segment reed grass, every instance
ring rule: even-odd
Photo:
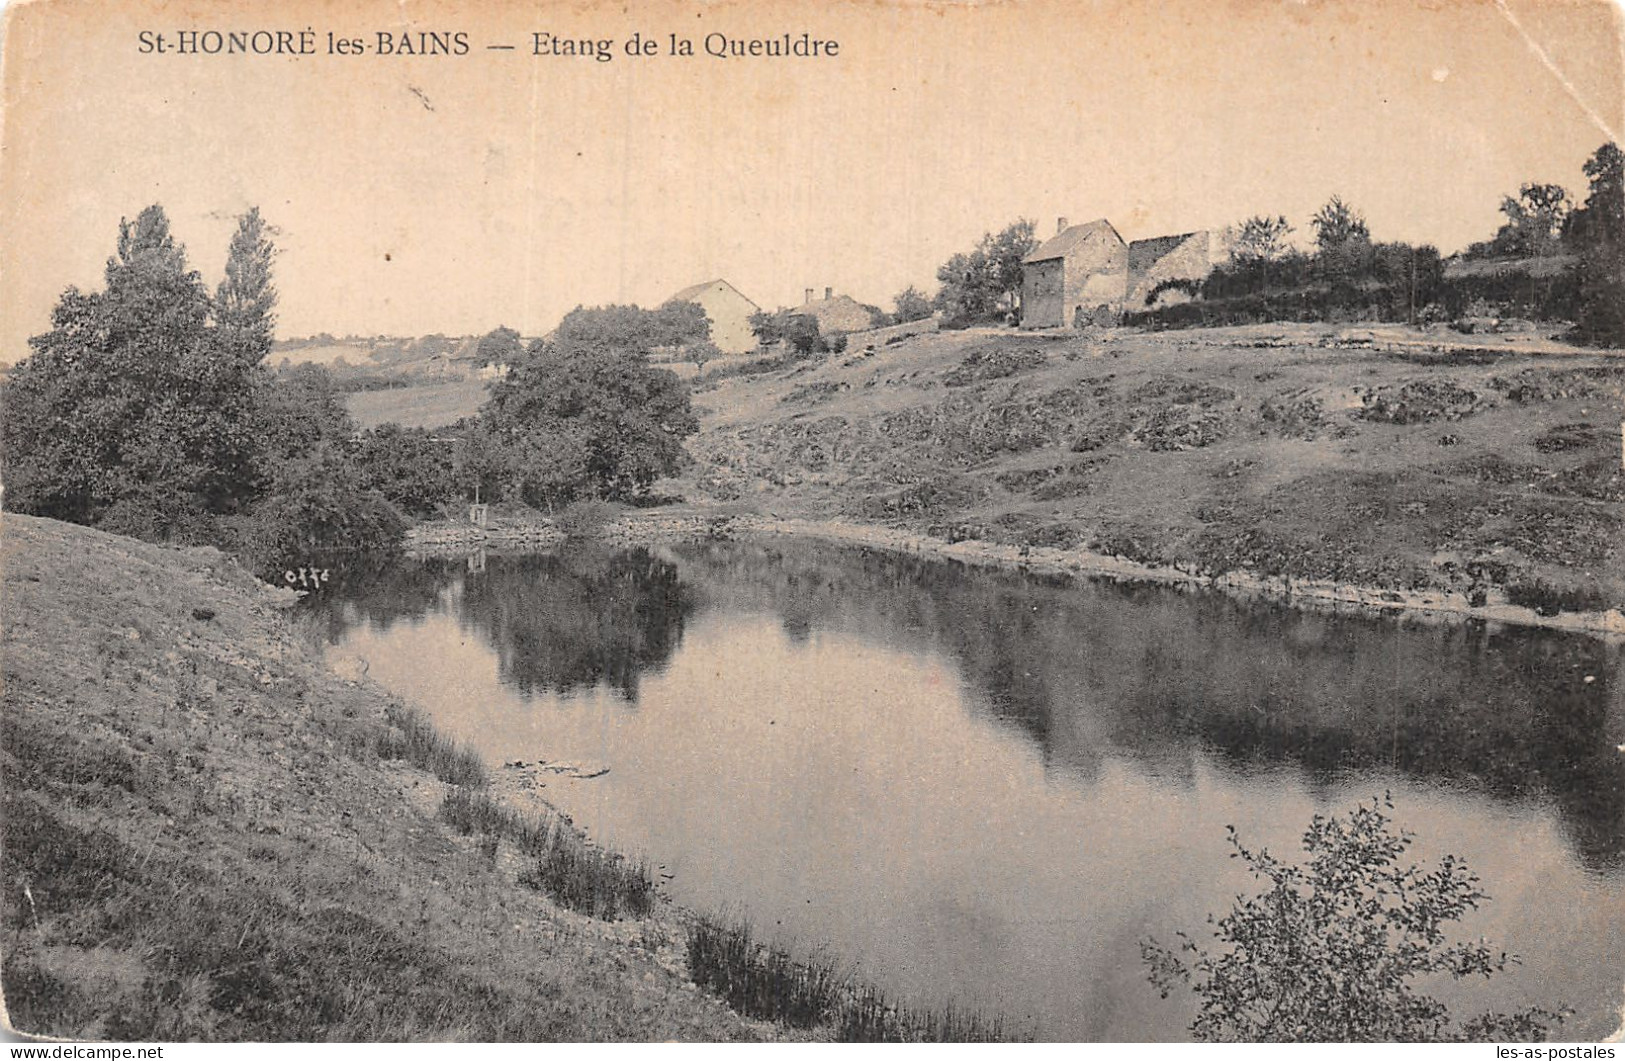
[[[840,1042],[999,1042],[1022,1041],[998,1015],[991,1018],[951,1003],[937,1009],[916,1009],[893,1005],[879,990],[840,975],[834,962],[820,956],[798,961],[785,950],[755,941],[748,923],[700,917],[686,928],[690,978],[743,1014],[806,1029],[829,1023]]]
[[[464,835],[478,834],[511,842],[533,863],[519,881],[541,891],[568,908],[603,920],[646,917],[653,908],[656,893],[652,875],[645,860],[632,860],[594,845],[559,814],[540,819],[502,806],[485,794],[454,787],[444,797],[438,815]]]
[[[689,972],[696,983],[718,995],[739,1013],[810,1029],[829,1016],[840,997],[843,984],[832,963],[823,959],[799,962],[783,950],[759,944],[752,937],[750,927],[742,922],[729,923],[703,918],[690,923],[687,933]]]
[[[939,1042],[978,1043],[1024,1041],[1024,1037],[1014,1034],[1001,1016],[988,1017],[977,1011],[962,1008],[950,1001],[939,1009],[916,1009],[892,1004],[876,989],[866,985],[848,995],[839,1009],[836,1031],[837,1042]]]
[[[482,759],[471,749],[437,731],[421,710],[393,701],[386,710],[386,718],[399,733],[386,732],[380,736],[377,754],[382,759],[403,759],[430,772],[439,779],[449,784],[469,788],[480,788],[489,784],[489,776]]]

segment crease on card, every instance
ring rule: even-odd
[[[1572,82],[1551,58],[1545,49],[1524,27],[1510,8],[1506,0],[1495,0],[1496,8],[1518,34],[1529,49],[1555,78],[1569,96],[1581,109],[1590,121],[1602,131],[1610,142],[1618,142],[1620,137],[1615,128],[1592,107],[1586,101]],[[1616,20],[1616,38],[1620,39],[1622,51],[1625,51],[1625,37],[1619,33],[1620,25]]]

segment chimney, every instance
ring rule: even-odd
[[[804,304],[810,304],[813,300],[814,292],[814,288],[806,288],[804,292]]]
[[[1065,231],[1068,226],[1067,217],[1062,216],[1058,217],[1056,234],[1059,235]]]
[[[833,291],[832,287],[826,286],[824,294],[824,300],[831,300],[833,296]]]

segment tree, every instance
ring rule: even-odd
[[[233,511],[253,494],[255,445],[249,417],[254,397],[253,368],[241,344],[253,326],[252,300],[236,301],[253,290],[252,284],[227,284],[239,314],[224,331],[211,322],[213,307],[198,274],[189,268],[162,208],[154,204],[120,225],[116,254],[106,263],[104,291],[86,294],[70,287],[53,311],[51,330],[30,340],[32,354],[18,365],[7,389],[3,431],[5,472],[15,510],[158,536],[185,530],[199,516]]]
[[[1500,209],[1507,219],[1495,237],[1495,247],[1498,253],[1529,257],[1554,255],[1562,251],[1562,233],[1573,206],[1565,189],[1557,184],[1526,183],[1521,186],[1517,197],[1504,197]]]
[[[214,315],[226,350],[249,367],[259,364],[270,349],[274,329],[277,295],[272,278],[272,263],[276,253],[257,206],[241,216],[229,247],[224,277],[218,287],[214,304]]]
[[[1565,239],[1579,254],[1580,307],[1578,329],[1581,336],[1594,342],[1625,345],[1625,157],[1617,145],[1608,142],[1597,149],[1583,168],[1589,182],[1589,193],[1585,205],[1572,213],[1565,228]]]
[[[769,346],[784,341],[799,357],[826,351],[828,346],[821,332],[817,318],[809,314],[798,313],[792,310],[779,310],[771,313],[760,311],[750,316],[749,323],[761,346]]]
[[[1479,1040],[1490,1038],[1539,1039],[1566,1014],[1533,1008],[1512,1014],[1488,1013],[1453,1028],[1445,1005],[1416,991],[1412,981],[1428,975],[1490,976],[1518,960],[1484,943],[1447,943],[1444,929],[1488,898],[1457,858],[1445,855],[1437,869],[1425,873],[1405,857],[1413,836],[1390,829],[1390,800],[1373,800],[1342,817],[1315,816],[1302,840],[1308,865],[1291,865],[1243,846],[1232,827],[1228,837],[1234,853],[1268,887],[1262,894],[1238,899],[1230,913],[1210,924],[1221,949],[1211,952],[1183,934],[1179,953],[1148,939],[1141,944],[1151,981],[1165,997],[1175,988],[1188,987],[1197,994],[1201,1009],[1190,1030],[1201,1041],[1298,1041],[1333,1042]]]
[[[441,441],[425,429],[385,423],[364,434],[355,456],[362,488],[375,491],[402,512],[417,517],[431,517],[446,503],[458,497],[460,492],[456,474],[454,449],[461,443]]]
[[[684,360],[691,362],[700,370],[709,362],[726,356],[724,352],[708,339],[690,343],[682,348],[682,356]]]
[[[1369,242],[1370,236],[1364,218],[1355,210],[1343,202],[1339,196],[1333,195],[1310,221],[1315,230],[1317,247],[1323,252],[1340,248],[1352,242]]]
[[[1230,252],[1231,263],[1278,260],[1291,249],[1287,239],[1294,230],[1283,215],[1272,218],[1262,215],[1255,215],[1247,219],[1236,228]]]
[[[894,298],[895,318],[898,323],[905,323],[929,317],[933,311],[931,302],[911,284]]]
[[[531,503],[551,506],[583,496],[623,501],[641,495],[656,479],[676,473],[684,457],[682,440],[699,429],[686,386],[674,373],[648,365],[649,349],[674,335],[694,336],[693,315],[686,310],[627,313],[627,306],[574,311],[551,342],[535,341],[506,378],[498,382],[481,414],[482,427],[505,460],[508,491]]]
[[[500,326],[480,338],[476,348],[476,358],[481,366],[491,365],[510,364],[517,360],[523,349],[520,334],[513,329],[504,326]]]
[[[256,376],[253,409],[254,433],[258,444],[259,472],[268,485],[280,465],[299,459],[322,445],[342,447],[357,430],[332,375],[326,367],[315,364],[300,364],[275,371],[263,371]]]
[[[656,349],[679,346],[709,338],[710,323],[702,307],[693,302],[669,302],[655,310],[646,310],[634,305],[612,305],[601,307],[578,307],[565,316],[555,332],[555,340],[562,342],[577,342],[626,350],[640,350],[646,353]]]
[[[991,319],[1019,307],[1023,260],[1037,245],[1034,222],[1022,218],[997,234],[986,233],[972,252],[955,254],[937,270],[937,278],[942,285],[935,301],[946,317],[962,321]]]

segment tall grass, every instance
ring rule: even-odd
[[[866,986],[850,994],[840,1007],[836,1030],[837,1042],[1001,1042],[1020,1041],[1022,1037],[1012,1034],[1001,1016],[986,1017],[976,1011],[960,1009],[950,1001],[940,1010],[912,1009],[891,1004],[877,989]]]
[[[686,927],[690,978],[744,1014],[804,1029],[830,1023],[839,1042],[994,1042],[1021,1041],[1002,1020],[949,1004],[938,1010],[905,1008],[892,1004],[876,989],[839,975],[833,962],[820,956],[801,962],[782,949],[756,942],[747,923],[700,917]]]
[[[432,773],[439,779],[449,784],[469,788],[479,788],[488,785],[489,777],[483,762],[475,752],[435,730],[425,715],[416,708],[392,702],[386,710],[386,718],[400,733],[386,733],[380,737],[377,752],[381,759],[403,759]]]
[[[647,916],[654,906],[655,886],[647,862],[634,861],[591,844],[574,826],[558,815],[542,819],[522,814],[500,805],[484,794],[454,787],[444,797],[438,815],[464,835],[478,834],[510,841],[534,864],[520,877],[520,881],[545,893],[565,907],[607,921],[626,916],[637,918]]]
[[[689,972],[695,982],[717,994],[738,1012],[803,1028],[813,1027],[830,1015],[841,994],[843,984],[832,963],[819,959],[806,962],[795,961],[785,951],[754,942],[748,925],[701,918],[687,926]]]

